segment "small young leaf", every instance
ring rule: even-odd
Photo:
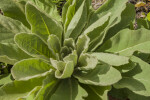
[[[87,52],[90,40],[88,36],[86,35],[81,35],[78,39],[76,44],[77,48],[77,52],[78,56],[82,53],[83,53]]]
[[[77,66],[79,70],[93,70],[96,66],[98,62],[97,58],[89,54],[85,54],[87,53],[83,54],[85,53],[81,54],[78,61],[78,66]]]
[[[60,53],[60,50],[61,46],[60,41],[56,35],[50,35],[47,41],[49,49],[54,51],[54,53]]]
[[[67,62],[68,61],[73,61],[74,65],[75,66],[76,66],[78,59],[77,52],[75,51],[73,51],[72,54],[70,54],[64,58],[63,57],[63,61]]]
[[[64,46],[68,46],[66,47],[74,49],[76,48],[75,45],[74,40],[71,38],[67,38],[69,39],[65,39],[64,42]]]
[[[63,71],[59,70],[60,69],[56,70],[55,75],[56,79],[57,78],[63,79],[71,77],[74,70],[74,63],[72,61],[68,61],[68,63],[67,61],[63,67],[64,68]],[[61,64],[60,68],[62,66]],[[59,66],[58,65],[58,67],[59,67]]]

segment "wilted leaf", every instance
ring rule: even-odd
[[[141,1],[140,1],[136,3],[135,6],[136,7],[142,7],[146,5],[146,3]]]

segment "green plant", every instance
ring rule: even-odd
[[[0,41],[0,60],[7,63],[14,64],[11,73],[15,80],[9,83],[9,82],[0,87],[0,100],[108,100],[107,94],[109,90],[111,95],[118,97],[117,91],[121,91],[124,98],[129,98],[132,100],[150,100],[150,90],[149,86],[150,82],[149,76],[150,66],[147,62],[150,51],[150,31],[144,28],[141,28],[137,30],[131,30],[130,25],[135,19],[135,13],[134,6],[130,4],[126,4],[127,0],[109,0],[96,11],[91,8],[91,0],[68,0],[63,7],[62,18],[61,18],[56,10],[52,10],[56,7],[50,0],[27,0],[20,0],[16,1],[12,0],[0,0],[0,7],[5,15],[0,17]],[[142,58],[146,54],[147,59]],[[1,79],[4,80],[5,78],[9,79],[11,78],[6,77]],[[20,16],[16,16],[15,14],[20,14]],[[51,5],[47,5],[48,2]]]
[[[150,22],[149,17],[150,19],[149,15],[150,17],[150,13],[148,13],[146,18],[142,19],[143,18],[137,19],[137,23],[139,30],[141,28],[145,28],[150,30]]]
[[[147,20],[150,21],[150,11],[147,15]]]

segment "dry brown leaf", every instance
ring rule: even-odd
[[[136,2],[135,7],[142,7],[146,5],[146,3],[141,1],[137,3]]]

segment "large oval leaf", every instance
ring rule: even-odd
[[[43,12],[36,8],[33,4],[29,3],[27,3],[26,6],[26,16],[28,20],[31,25],[32,29],[32,32],[38,35],[46,41],[47,41],[49,35],[52,34],[56,35],[61,41],[62,35],[62,27],[60,23],[59,23],[55,20]]]
[[[108,92],[111,88],[111,86],[99,86],[87,85],[83,85],[83,87],[88,93],[88,97],[85,98],[85,100],[108,100],[108,95],[107,94]]]
[[[116,23],[115,19],[119,18],[122,12],[125,8],[126,6],[126,2],[129,0],[118,0],[120,1],[116,0],[107,0],[105,4],[100,7],[94,14],[92,14],[89,25],[90,25],[96,21],[103,16],[110,12],[111,12],[110,23],[110,25],[115,22],[113,22],[114,20]]]
[[[61,16],[60,16],[58,11],[57,10],[57,6],[55,1],[49,0],[17,0],[20,4],[22,1],[25,5],[27,2],[32,2],[33,3],[40,9],[44,12],[51,16],[53,18],[59,21],[61,21]]]
[[[14,40],[14,35],[18,33],[29,32],[29,29],[25,27],[22,23],[16,20],[12,19],[8,17],[6,17],[2,15],[0,15],[0,43],[13,43],[14,42],[13,38]]]
[[[23,59],[31,58],[31,56],[30,56],[22,50],[15,44],[11,43],[0,43],[0,62],[4,62],[8,64],[14,64],[14,63]]]
[[[106,86],[111,85],[117,82],[121,79],[121,75],[119,71],[112,67],[108,65],[104,64],[105,65],[96,65],[98,66],[94,69],[86,72],[87,71],[78,71],[74,73],[74,75],[79,81],[80,82],[86,84],[97,85],[102,86]]]
[[[16,61],[20,60],[31,57],[25,53],[19,48],[18,47],[14,42],[14,38],[15,34],[21,33],[24,32],[29,32],[29,29],[25,27],[22,23],[18,21],[2,15],[0,15],[0,61],[3,62],[10,64],[14,64]]]
[[[59,81],[55,78],[54,73],[49,74],[43,81],[43,83],[42,87],[37,94],[34,100],[50,100],[51,96],[53,95],[53,91],[57,91],[56,90],[59,84]]]
[[[123,75],[124,78],[127,78],[122,80],[117,84],[115,86],[115,87],[120,88],[129,88],[131,90],[135,93],[143,96],[150,96],[150,77],[149,79],[150,75],[150,66],[149,64],[134,56],[132,56],[131,59],[131,61],[138,63],[136,67],[135,65],[135,68],[132,70],[124,74]],[[135,84],[132,83],[134,82]],[[125,84],[127,85],[124,85]],[[137,87],[138,86],[140,87]]]
[[[8,83],[13,81],[11,74],[7,74],[9,75],[0,75],[0,86],[1,86]]]
[[[97,51],[102,51],[109,52],[118,53],[122,55],[128,56],[132,55],[134,51],[140,51],[146,53],[150,53],[150,39],[149,41],[150,35],[149,30],[142,28],[141,29],[135,30],[133,30],[125,29],[121,31],[107,41],[100,47],[99,48]]]
[[[110,65],[115,66],[120,66],[126,64],[130,63],[129,62],[129,58],[126,57],[113,54],[105,53],[91,53],[92,56],[94,56],[99,60]]]
[[[85,100],[82,98],[87,96],[87,92],[81,87],[75,79],[64,79],[66,80],[62,80],[59,85],[57,89],[53,94],[50,99],[51,100],[61,100],[63,98],[65,100]]]
[[[45,59],[49,60],[50,57],[54,57],[53,54],[48,47],[46,43],[37,36],[33,34],[29,34],[24,33],[20,34],[19,34],[15,36],[15,41],[18,46],[23,50],[30,55],[34,56],[35,57],[41,57]]]
[[[15,0],[0,0],[0,7],[2,10],[5,16],[7,16],[20,21],[21,22],[26,26],[29,28],[30,28],[30,26],[26,19],[25,14],[24,7],[23,3],[20,3]]]
[[[84,0],[82,4],[75,14],[70,22],[70,24],[68,26],[67,30],[65,34],[65,38],[69,38],[70,37],[74,39],[78,39],[77,38],[81,33],[81,32],[83,29],[86,23],[87,17],[87,11],[86,0]]]
[[[22,97],[27,96],[28,93],[37,86],[41,86],[42,84],[42,82],[45,77],[40,77],[36,78],[24,81],[14,81],[10,83],[6,84],[0,88],[0,100],[16,100],[18,98]]]
[[[40,76],[42,76],[46,75],[52,71],[49,69],[53,69],[53,67],[49,64],[42,60],[38,59],[25,59],[27,60],[23,60],[19,62],[15,63],[15,64],[12,69],[11,71],[14,78],[14,79],[19,80],[25,80]]]

